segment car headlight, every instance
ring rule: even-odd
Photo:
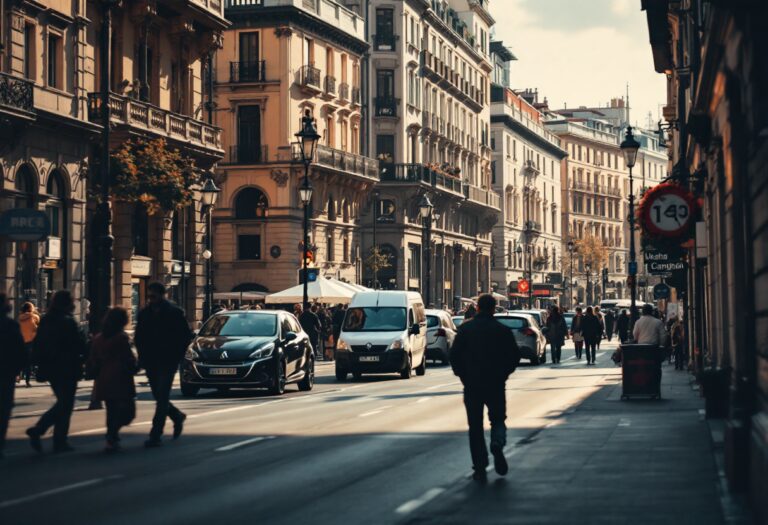
[[[401,339],[397,339],[391,343],[388,349],[389,350],[399,350],[403,349],[405,345],[403,340]]]
[[[350,351],[351,349],[349,345],[345,340],[341,339],[337,342],[337,350],[341,350]]]
[[[266,358],[272,356],[275,347],[274,343],[268,343],[255,351],[251,354],[250,354],[249,358],[255,359],[259,359]]]
[[[200,356],[195,347],[196,346],[193,342],[188,348],[185,353],[185,359],[193,361],[199,359]]]

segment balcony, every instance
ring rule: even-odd
[[[247,145],[234,145],[229,147],[229,153],[228,158],[225,159],[224,164],[241,165],[261,164],[269,161],[268,152],[268,147],[265,145],[255,145],[251,146]]]
[[[26,79],[9,75],[4,73],[0,73],[0,113],[13,116],[27,120],[35,120],[34,97],[34,86],[32,82]]]
[[[392,97],[375,97],[375,117],[390,117],[397,118],[397,107],[399,103],[399,99]]]
[[[373,179],[379,180],[379,162],[374,159],[340,150],[324,145],[318,144],[314,165]]]
[[[353,87],[351,92],[352,94],[352,104],[360,106],[361,102],[361,91],[359,87]]]
[[[373,35],[374,49],[376,51],[396,51],[396,43],[399,38],[398,35],[377,34]]]
[[[208,13],[214,15],[218,18],[223,20],[224,16],[223,11],[223,0],[192,0],[191,3],[201,7],[205,9]]]
[[[266,77],[265,73],[266,67],[266,61],[262,60],[260,61],[230,62],[230,83],[251,82],[266,82]]]
[[[392,182],[408,184],[425,184],[435,188],[451,192],[459,196],[463,197],[462,183],[460,179],[446,174],[422,164],[388,164],[381,175],[381,182]]]
[[[339,86],[339,99],[342,101],[348,102],[350,99],[350,88],[348,83],[341,83]]]
[[[221,140],[221,129],[190,117],[157,107],[147,102],[112,93],[109,98],[110,122],[116,126],[127,126],[133,131],[141,131],[174,141],[183,143],[187,146],[203,148],[209,154],[220,157],[224,153]],[[88,97],[89,107],[89,121],[97,123],[101,122],[101,98],[99,93],[90,93]]]
[[[539,235],[542,231],[542,227],[540,222],[536,221],[528,220],[530,221],[525,221],[524,228],[525,233],[532,235]]]
[[[325,76],[324,89],[325,94],[332,97],[336,95],[336,78],[332,76]]]
[[[470,185],[465,185],[463,189],[465,196],[470,203],[473,203],[496,209],[500,209],[500,197],[496,192]]]
[[[579,181],[573,181],[572,186],[572,190],[594,194],[615,197],[621,197],[622,193],[620,187],[613,187]]]
[[[321,76],[320,69],[310,65],[301,66],[300,73],[300,82],[301,86],[317,94],[322,91],[321,84]]]

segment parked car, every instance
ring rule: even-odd
[[[530,310],[527,309],[523,310],[509,310],[508,313],[520,314],[524,314],[533,316],[537,323],[539,328],[544,327],[546,323],[547,316],[547,312],[542,310],[536,309],[532,309]]]
[[[456,331],[458,328],[462,323],[464,321],[464,317],[460,315],[458,316],[452,316],[451,318],[452,322],[455,327]]]
[[[284,393],[286,384],[297,383],[299,390],[306,391],[313,389],[315,372],[314,353],[309,339],[294,315],[283,311],[223,311],[212,316],[200,330],[189,347],[180,367],[182,395],[195,396],[201,388],[216,388],[223,391],[232,388],[268,388],[272,394],[279,395]]]
[[[546,340],[534,316],[528,313],[507,313],[505,314],[495,314],[498,321],[512,330],[519,348],[521,358],[528,359],[532,365],[538,365],[546,362]]]
[[[427,318],[427,339],[426,358],[433,361],[440,360],[442,364],[448,364],[449,360],[449,353],[455,337],[457,328],[454,324],[450,315],[443,310],[430,309],[426,310]]]
[[[413,370],[418,375],[424,375],[426,370],[426,349],[427,327],[426,311],[420,294],[416,292],[398,291],[373,291],[356,293],[347,310],[336,350],[335,372],[337,380],[344,381],[350,372],[357,379],[365,373],[386,373],[399,372],[402,379],[410,379]]]

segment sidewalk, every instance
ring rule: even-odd
[[[479,486],[470,481],[463,482],[423,507],[405,522],[423,524],[619,524],[724,524],[718,488],[718,478],[709,429],[700,412],[704,404],[690,384],[691,376],[664,365],[661,401],[620,401],[621,383],[607,385],[565,414],[555,416],[552,424],[530,438],[508,446],[510,471],[505,480],[492,473],[486,486]],[[514,427],[516,421],[508,420],[509,427]]]

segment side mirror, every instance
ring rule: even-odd
[[[412,325],[409,331],[409,335],[419,335],[420,333],[420,325],[417,323],[416,323]]]
[[[284,336],[284,340],[282,340],[286,343],[291,342],[297,339],[298,337],[297,333],[293,332],[287,332]]]

